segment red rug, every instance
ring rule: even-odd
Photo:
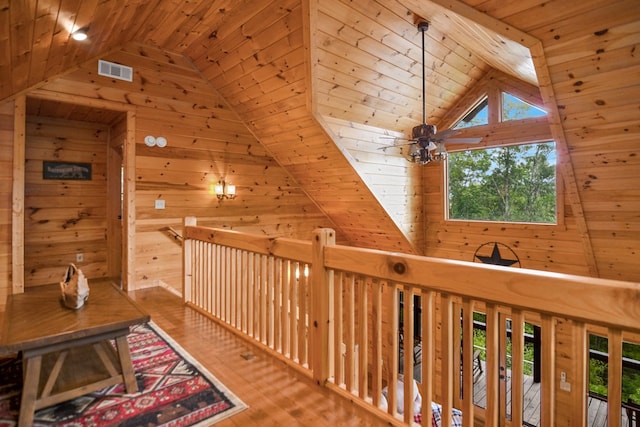
[[[133,363],[140,392],[127,395],[123,383],[35,412],[34,426],[117,426],[121,427],[184,426],[207,426],[245,409],[246,405],[228,390],[214,377],[154,324],[145,324],[133,328],[127,338],[131,350]],[[0,427],[16,426],[18,417],[22,377],[21,360],[15,359],[0,359]]]

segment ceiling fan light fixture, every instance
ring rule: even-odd
[[[438,142],[437,144],[436,142],[436,147],[433,151],[432,158],[433,161],[437,162],[441,162],[447,159],[447,151],[443,142]]]
[[[410,144],[409,152],[406,159],[412,163],[416,163],[422,165],[424,165],[428,163],[432,160],[432,156],[430,152],[431,148],[429,146],[430,144],[424,147],[419,144]]]
[[[413,144],[409,146],[409,152],[407,157],[409,161],[413,162],[415,163],[417,158],[419,157],[420,152],[420,148],[417,144]]]

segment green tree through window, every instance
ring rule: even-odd
[[[449,219],[545,223],[556,223],[556,213],[555,142],[540,143],[510,146],[450,153],[448,159]]]
[[[608,397],[608,362],[591,357],[589,359],[589,391],[604,397]],[[622,402],[626,402],[630,401],[636,404],[640,404],[640,370],[636,368],[627,366],[623,366],[622,375]],[[628,342],[623,342],[622,353],[623,359],[632,362],[636,365],[640,360],[640,344],[636,344]],[[598,352],[602,355],[608,356],[608,338],[591,334],[589,336],[589,348]]]

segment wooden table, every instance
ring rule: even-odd
[[[19,419],[19,427],[32,425],[34,412],[39,409],[65,401],[114,384],[124,383],[127,393],[134,393],[138,391],[130,353],[126,338],[130,326],[147,322],[151,317],[136,305],[127,295],[110,282],[90,283],[90,296],[84,306],[76,311],[63,307],[59,286],[46,286],[28,290],[24,294],[9,295],[3,320],[3,332],[0,338],[0,353],[15,353],[22,352],[24,380]],[[74,384],[61,390],[57,382],[69,353],[81,347],[91,347],[96,351],[92,360],[100,360],[103,373],[100,378],[78,385]],[[74,373],[84,381],[95,376],[95,372]],[[43,357],[54,362],[47,373],[43,368]],[[66,371],[78,371],[83,363],[72,362],[72,368]],[[115,340],[117,352],[109,345],[107,340]]]

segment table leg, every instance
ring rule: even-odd
[[[135,373],[133,368],[131,356],[126,337],[123,335],[115,339],[120,362],[126,390],[130,394],[138,392],[138,387],[135,378]]]
[[[18,425],[20,427],[27,427],[32,426],[35,409],[35,405],[37,397],[40,374],[42,363],[42,355],[36,355],[38,356],[28,357],[24,356],[24,379]]]

